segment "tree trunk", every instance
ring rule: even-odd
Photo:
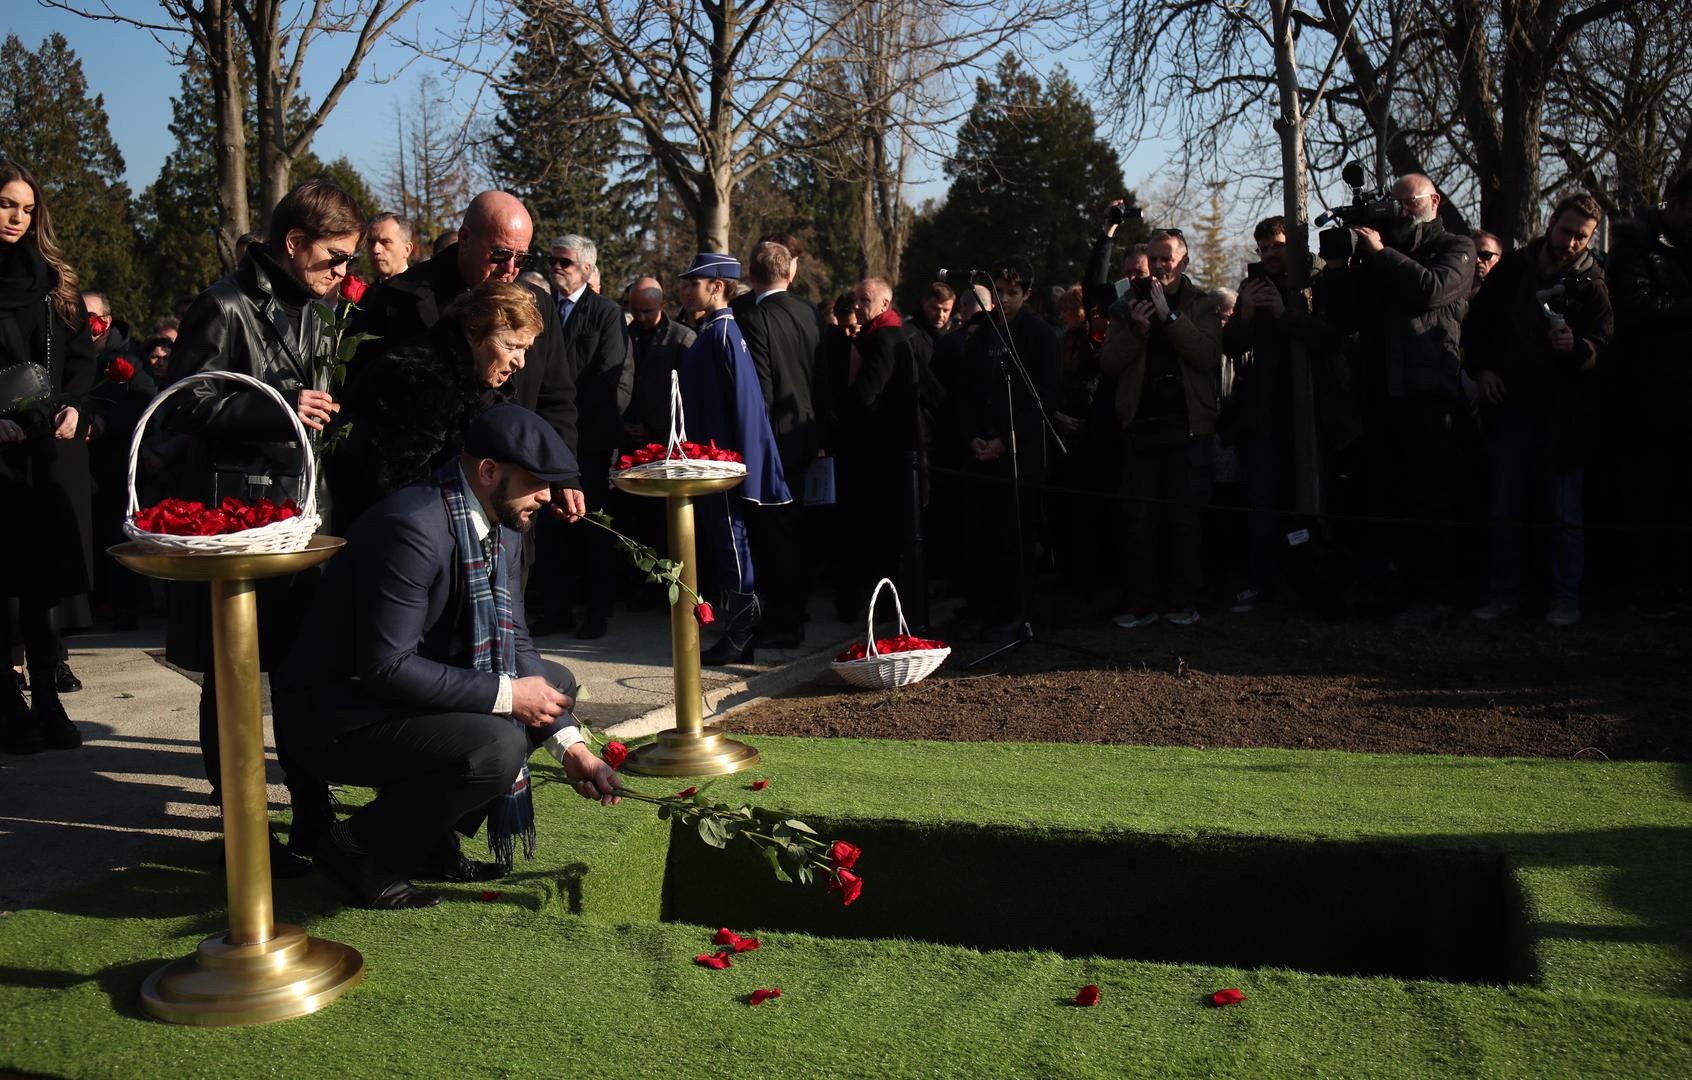
[[[1286,223],[1289,304],[1305,304],[1310,260],[1307,208],[1308,188],[1303,118],[1291,15],[1291,0],[1270,0],[1281,113],[1275,124],[1282,148],[1284,211]],[[1294,499],[1296,512],[1306,515],[1319,513],[1322,506],[1322,488],[1310,357],[1301,342],[1289,337],[1287,343],[1293,399]]]
[[[236,28],[227,0],[209,0],[206,6],[206,30],[207,61],[213,88],[218,210],[218,245],[220,259],[226,272],[234,269],[236,245],[241,236],[251,231],[247,181],[247,148],[243,114],[246,96],[237,55]]]

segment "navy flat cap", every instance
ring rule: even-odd
[[[473,421],[465,437],[464,450],[469,455],[523,468],[540,480],[556,482],[577,478],[579,472],[574,458],[564,441],[554,428],[533,411],[515,403],[501,403],[488,409]]]
[[[740,263],[733,257],[726,254],[707,252],[701,252],[696,254],[689,268],[679,276],[686,278],[721,278],[738,280],[741,276]]]

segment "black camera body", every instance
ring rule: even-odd
[[[1366,190],[1366,175],[1360,163],[1354,161],[1347,164],[1342,171],[1342,177],[1353,194],[1349,204],[1329,209],[1314,221],[1320,230],[1318,237],[1318,252],[1325,260],[1348,260],[1354,252],[1354,239],[1350,230],[1358,228],[1369,228],[1384,234],[1392,228],[1398,217],[1398,204],[1384,186]],[[1335,221],[1339,223],[1335,228],[1324,227]]]
[[[1107,220],[1109,224],[1119,226],[1131,218],[1136,220],[1143,219],[1143,208],[1123,202],[1113,204],[1107,207]]]

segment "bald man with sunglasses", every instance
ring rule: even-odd
[[[455,243],[368,292],[351,329],[379,335],[360,349],[360,359],[427,335],[455,298],[487,280],[516,281],[520,272],[541,256],[530,251],[534,221],[520,199],[499,190],[477,194],[467,209]],[[556,306],[544,291],[525,285],[533,294],[544,325],[519,373],[508,382],[511,399],[540,414],[563,438],[573,453],[578,449],[578,414],[575,382]],[[553,512],[573,521],[586,511],[580,486],[560,487],[553,492]],[[359,378],[356,359],[348,381]]]

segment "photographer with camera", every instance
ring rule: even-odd
[[[1438,215],[1441,198],[1428,176],[1414,173],[1400,178],[1390,190],[1398,212],[1384,237],[1379,229],[1362,224],[1350,228],[1355,250],[1347,268],[1359,332],[1357,355],[1371,360],[1365,424],[1367,482],[1376,514],[1411,520],[1385,528],[1378,544],[1396,561],[1410,607],[1399,614],[1398,622],[1414,625],[1434,622],[1451,614],[1452,548],[1450,529],[1452,486],[1451,436],[1463,404],[1458,345],[1474,274],[1474,243],[1468,236],[1445,231]]]
[[[1198,621],[1196,606],[1203,584],[1202,510],[1212,494],[1212,440],[1218,408],[1222,331],[1214,300],[1184,275],[1189,262],[1186,240],[1178,229],[1154,231],[1146,246],[1152,276],[1110,307],[1110,324],[1099,356],[1100,370],[1119,376],[1114,405],[1127,442],[1124,488],[1130,498],[1131,532],[1130,609],[1112,621],[1123,629],[1149,625],[1159,619],[1159,599],[1167,599],[1163,617],[1179,626]],[[1167,584],[1160,571],[1160,535],[1166,522],[1169,535],[1169,571]]]
[[[1493,520],[1488,602],[1472,611],[1476,619],[1493,620],[1512,614],[1519,606],[1522,582],[1522,520],[1543,497],[1557,528],[1551,539],[1551,601],[1546,621],[1563,627],[1580,621],[1579,593],[1584,567],[1584,480],[1597,422],[1596,368],[1612,337],[1614,322],[1603,270],[1587,247],[1602,221],[1602,209],[1585,193],[1564,197],[1552,212],[1546,234],[1501,257],[1472,303],[1462,334],[1465,365],[1480,386],[1491,449],[1491,509]]]

